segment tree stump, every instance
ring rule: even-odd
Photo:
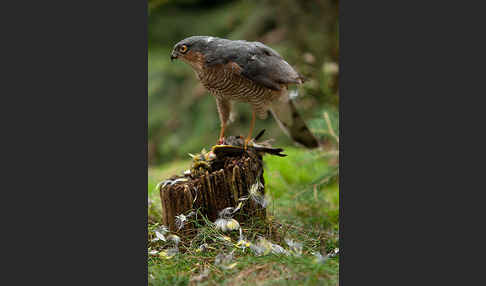
[[[237,207],[240,202],[245,202],[235,217],[239,222],[244,222],[254,218],[265,219],[266,215],[264,203],[254,198],[263,198],[265,194],[265,184],[263,174],[263,165],[262,158],[265,153],[280,156],[286,156],[281,148],[272,148],[269,140],[258,143],[254,142],[265,132],[263,130],[254,140],[250,141],[246,149],[243,148],[244,141],[242,137],[229,136],[222,145],[213,146],[209,153],[203,150],[200,154],[192,155],[193,161],[191,168],[185,171],[183,175],[175,175],[160,184],[160,194],[162,206],[162,223],[168,227],[170,231],[188,234],[193,232],[195,226],[189,223],[182,225],[176,223],[176,217],[182,214],[187,216],[190,211],[198,211],[213,222],[218,218],[221,211],[228,207]]]

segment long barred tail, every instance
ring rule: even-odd
[[[315,137],[311,132],[305,123],[303,119],[297,111],[295,106],[292,101],[288,96],[288,94],[282,95],[280,99],[273,102],[270,110],[272,114],[276,120],[283,131],[296,142],[308,148],[315,148],[319,147],[319,143]]]

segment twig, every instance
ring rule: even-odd
[[[331,178],[331,176],[327,177],[320,181],[319,184],[323,184],[328,183]]]
[[[320,155],[319,153],[319,157],[333,156],[337,156],[339,155],[339,151],[335,150],[329,150],[331,151],[321,153]]]
[[[339,142],[339,137],[335,134],[333,129],[331,125],[330,119],[327,111],[325,112],[324,113],[324,117],[326,121],[326,123],[328,127],[330,135],[334,137],[333,138],[337,141],[338,144]]]

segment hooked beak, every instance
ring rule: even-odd
[[[171,61],[173,61],[173,60],[178,58],[178,53],[174,50],[173,50],[170,57]]]

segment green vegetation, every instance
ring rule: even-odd
[[[149,162],[148,195],[149,199],[148,244],[149,285],[338,285],[339,255],[318,262],[318,254],[327,255],[339,248],[339,223],[338,146],[339,127],[338,62],[339,58],[338,33],[338,1],[330,0],[307,1],[303,0],[257,0],[223,1],[195,0],[149,0],[148,42],[149,84]],[[175,253],[174,241],[155,241],[155,230],[161,230],[161,204],[156,185],[174,174],[181,174],[192,163],[187,153],[196,153],[215,144],[219,133],[219,121],[214,100],[198,82],[191,68],[179,61],[170,62],[169,55],[174,44],[180,40],[193,35],[206,35],[263,42],[276,50],[308,80],[298,88],[298,97],[294,100],[298,109],[314,133],[325,143],[323,150],[311,151],[295,147],[270,116],[265,120],[256,120],[255,133],[266,128],[265,138],[275,138],[275,147],[282,147],[289,156],[284,158],[268,156],[264,158],[268,220],[266,226],[258,222],[241,224],[242,234],[255,246],[260,236],[290,252],[286,238],[302,243],[302,255],[271,254],[259,255],[248,247],[236,246],[240,235],[237,230],[224,234],[208,221],[200,226],[198,234],[192,240],[182,237]],[[249,105],[236,104],[237,118],[227,129],[227,135],[247,135],[251,116]],[[219,263],[222,253],[234,256],[226,262]],[[208,247],[204,252],[199,249],[205,242]],[[226,235],[231,241],[223,239]]]
[[[289,148],[284,152],[290,156],[284,158],[268,156],[264,157],[265,167],[265,177],[267,197],[270,202],[267,209],[269,227],[263,227],[259,224],[247,225],[242,224],[243,233],[249,241],[255,242],[259,235],[289,250],[284,238],[290,238],[303,244],[302,256],[268,254],[264,256],[257,256],[249,248],[241,249],[235,246],[239,238],[238,231],[223,233],[215,229],[210,223],[202,225],[198,235],[193,240],[181,242],[180,253],[169,259],[162,258],[158,255],[149,255],[149,277],[150,285],[189,285],[190,281],[209,268],[208,276],[201,281],[202,285],[337,285],[339,269],[338,257],[328,259],[325,263],[317,263],[315,253],[329,253],[339,247],[339,195],[337,178],[338,170],[322,152],[310,152],[296,148]],[[160,203],[158,192],[154,190],[155,184],[173,174],[182,171],[189,166],[190,161],[181,161],[150,170],[149,175],[149,196],[152,201],[151,212],[160,214]],[[228,269],[215,264],[215,257],[222,251],[227,254],[234,250],[234,256],[229,265],[236,263],[233,268]],[[168,249],[171,244],[158,241],[149,243],[150,250]],[[153,231],[159,224],[149,224],[149,237],[155,238]],[[198,252],[198,248],[206,242],[211,248],[204,252]],[[231,236],[231,244],[220,238],[224,236]]]

